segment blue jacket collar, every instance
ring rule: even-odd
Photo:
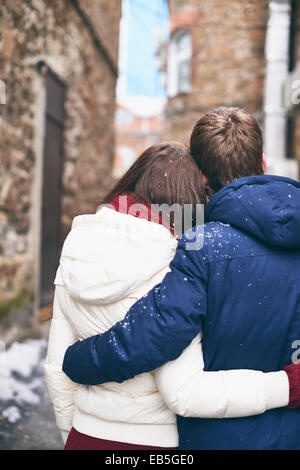
[[[252,176],[238,179],[227,185],[214,195],[206,207],[205,216],[206,222],[217,221],[228,223],[267,244],[280,248],[293,248],[300,249],[300,183],[289,178],[272,175],[264,175],[262,176]]]

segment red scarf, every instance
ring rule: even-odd
[[[158,213],[151,209],[151,204],[141,198],[139,198],[133,193],[128,193],[115,197],[110,203],[116,211],[125,214],[129,214],[135,217],[144,219],[164,226],[169,229],[172,234],[174,234],[174,230],[163,218],[161,213],[162,212]],[[130,211],[131,207],[136,204],[141,205],[135,210]]]

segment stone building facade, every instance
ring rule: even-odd
[[[10,313],[30,303],[36,311],[51,301],[51,285],[61,246],[75,215],[94,212],[103,193],[111,183],[114,146],[114,133],[113,126],[117,72],[119,25],[121,10],[121,0],[56,0],[2,0],[0,7],[0,82],[5,88],[5,96],[0,105],[0,318],[2,327],[9,322]]]
[[[266,150],[270,172],[284,174],[295,178],[299,176],[297,162],[300,152],[300,129],[299,106],[292,106],[283,102],[284,93],[289,74],[296,69],[299,62],[300,13],[299,2],[295,0],[230,0],[226,1],[218,0],[169,0],[170,18],[170,41],[168,45],[167,68],[168,104],[166,110],[167,138],[178,138],[187,143],[193,126],[200,116],[214,106],[235,106],[242,107],[253,113],[260,123],[265,133]],[[293,82],[298,78],[296,73]]]

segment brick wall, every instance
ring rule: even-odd
[[[266,28],[268,13],[268,0],[254,0],[245,2],[240,0],[203,0],[199,2],[195,0],[188,0],[184,2],[184,9],[181,1],[175,0],[169,0],[173,31],[176,26],[182,27],[186,25],[190,29],[193,47],[192,68],[192,93],[175,97],[170,100],[167,111],[168,135],[169,139],[175,137],[187,142],[193,125],[202,113],[206,112],[208,108],[223,105],[244,106],[261,120],[265,71],[265,63],[264,52]]]
[[[128,168],[128,162],[124,162],[122,155],[122,148],[127,148],[131,150],[132,155],[136,159],[150,146],[161,142],[164,131],[165,122],[162,115],[144,117],[133,114],[132,112],[121,105],[118,104],[116,112],[115,129],[115,148],[114,171],[114,177],[117,178],[123,175]],[[125,113],[126,119],[122,121],[117,119],[120,112]]]

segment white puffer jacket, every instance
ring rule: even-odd
[[[200,336],[196,338],[177,360],[168,363],[156,371],[139,375],[122,383],[108,383],[96,386],[80,386],[70,381],[61,368],[66,348],[74,342],[105,331],[124,317],[129,308],[163,278],[175,253],[177,242],[165,227],[105,207],[95,214],[79,216],[74,219],[71,231],[65,241],[55,281],[56,288],[45,371],[49,394],[53,402],[57,424],[60,430],[68,432],[72,426],[79,432],[98,438],[143,445],[170,447],[177,447],[178,441],[175,413],[187,416],[222,418],[258,414],[270,408],[284,406],[288,404],[289,390],[287,376],[282,372],[264,374],[257,371],[204,372]]]

